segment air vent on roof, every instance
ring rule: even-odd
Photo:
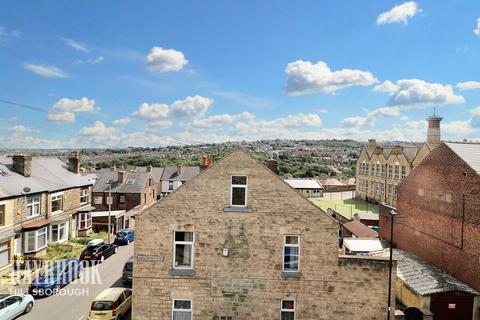
[[[31,190],[32,189],[28,187],[24,187],[23,190],[25,193],[29,193]]]
[[[134,181],[135,180],[129,179],[126,181],[126,185],[133,185]]]
[[[109,179],[106,181],[106,184],[110,184],[113,183],[113,180]]]

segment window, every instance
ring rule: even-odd
[[[0,205],[0,226],[4,226],[5,224],[5,205]]]
[[[10,260],[10,242],[8,241],[1,244],[0,245],[0,268],[5,266],[9,264]]]
[[[174,186],[174,182],[172,181],[168,181],[168,190],[171,190],[169,191],[173,190]]]
[[[397,186],[393,186],[394,196],[395,201],[397,198]]]
[[[80,200],[81,204],[85,204],[89,203],[89,188],[84,188],[86,189],[81,189],[81,193]]]
[[[372,163],[371,166],[371,176],[374,176],[375,174],[375,164]]]
[[[39,196],[33,196],[27,198],[27,214],[29,217],[36,216],[40,214],[40,201],[41,197]]]
[[[35,252],[40,250],[46,247],[47,241],[46,235],[47,233],[47,227],[44,227],[34,231],[30,231],[25,233],[25,252]]]
[[[385,177],[385,165],[383,164],[381,164],[381,177]]]
[[[383,198],[385,191],[384,189],[385,187],[384,183],[380,183],[380,196]]]
[[[392,178],[393,176],[393,170],[392,165],[388,165],[388,178]]]
[[[406,166],[402,166],[401,179],[404,180],[406,176]]]
[[[144,195],[144,201],[143,201],[145,205],[147,202],[147,194],[146,193],[142,194]]]
[[[246,206],[247,204],[247,176],[232,176],[231,179],[231,194],[230,205],[233,206]]]
[[[381,167],[380,163],[377,162],[376,167],[376,176],[380,176],[380,165]]]
[[[126,203],[126,196],[124,195],[120,195],[119,198],[119,203],[123,203],[122,204]]]
[[[395,179],[399,179],[399,165],[397,162],[395,165]]]
[[[299,272],[299,265],[300,245],[299,240],[300,242],[300,236],[296,235],[285,235],[284,240],[283,268],[283,272]]]
[[[94,199],[94,204],[95,204],[99,205],[103,203],[103,196],[95,196]]]
[[[174,231],[174,268],[187,269],[193,269],[193,257],[194,237],[193,232],[180,232]]]
[[[281,303],[281,320],[295,320],[295,301],[293,300],[282,300]]]
[[[64,223],[55,225],[51,225],[51,242],[59,242],[66,241],[68,236],[67,231],[67,224],[66,222]]]
[[[88,229],[90,228],[92,224],[91,213],[89,212],[87,213],[80,213],[79,216],[79,229],[82,230]]]
[[[51,202],[51,207],[52,207],[51,211],[53,212],[62,211],[63,209],[63,194],[55,194],[57,195],[52,195]]]
[[[174,299],[172,303],[172,320],[191,320],[192,318],[192,301],[190,300],[180,300]]]

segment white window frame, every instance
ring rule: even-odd
[[[63,212],[64,204],[64,194],[63,192],[59,192],[57,193],[51,194],[50,201],[50,205],[52,209],[52,213],[56,213]],[[55,200],[53,199],[58,197],[60,197],[61,201],[61,209],[59,210],[53,211],[52,204],[54,201]],[[55,199],[56,200],[58,199]]]
[[[401,180],[404,180],[406,178],[407,166],[401,166]]]
[[[120,196],[119,194],[119,204],[126,204],[127,200],[126,201],[126,196],[125,194],[121,194]],[[122,200],[123,198],[123,202]]]
[[[104,199],[103,195],[99,196],[97,195],[95,196],[94,197],[94,203],[95,205],[99,205],[103,204]],[[97,202],[97,199],[101,199],[101,201],[99,202]]]
[[[60,243],[65,241],[68,240],[68,230],[69,230],[68,226],[68,222],[62,222],[64,223],[52,224],[50,226],[50,242],[53,243]],[[57,239],[53,239],[52,237],[53,231],[53,227],[56,226],[57,228]],[[61,225],[62,226],[65,228],[64,231],[64,238],[62,239],[59,238]]]
[[[40,215],[42,210],[41,209],[41,195],[35,195],[27,197],[27,216],[30,217],[35,217]],[[37,203],[38,205],[38,212],[34,214],[30,214],[29,206],[30,207],[32,207],[32,212],[34,211],[33,209]],[[28,203],[30,199],[32,199],[32,203],[30,204]],[[38,198],[38,203],[37,201],[33,201],[37,198]]]
[[[168,191],[173,191],[174,189],[174,181],[169,180],[168,183]]]
[[[36,252],[37,252],[47,247],[48,243],[48,233],[47,226],[32,231],[28,231],[24,233],[24,237],[25,253]],[[34,233],[35,237],[35,246],[34,250],[29,250],[28,245],[28,241],[29,235],[30,233]],[[41,234],[45,234],[45,245],[41,247],[38,247],[38,241],[39,235],[43,235]]]
[[[231,175],[230,178],[230,206],[233,207],[247,207],[248,203],[248,176],[246,175]],[[243,205],[236,205],[232,204],[233,196],[233,188],[244,188],[245,190],[245,204]],[[245,185],[243,185],[233,184],[232,179],[233,181],[233,177],[244,177],[246,178],[246,182]]]
[[[80,202],[83,206],[84,205],[89,203],[90,196],[90,192],[89,188],[83,188],[85,189],[81,189],[80,194]],[[82,203],[82,198],[86,198],[86,201],[83,201]],[[84,194],[84,191],[86,191],[86,194]]]
[[[292,313],[293,311],[294,320],[296,319],[296,301],[293,299],[282,299],[280,303],[281,304],[280,313],[280,320],[282,319],[282,314],[283,312],[287,312]],[[293,309],[284,309],[283,306],[283,302],[286,301],[293,302]]]
[[[172,299],[172,320],[174,319],[174,311],[181,312],[189,312],[190,314],[190,319],[193,320],[193,300],[191,299]],[[190,309],[175,309],[175,301],[189,301],[190,303]]]
[[[173,260],[172,258],[173,269],[192,270],[194,269],[195,243],[195,233],[192,231],[174,231],[173,234]],[[176,266],[175,264],[176,252],[176,244],[191,245],[192,249],[191,250],[191,266]],[[178,232],[187,232],[192,233],[192,241],[176,241],[175,238],[175,234]]]
[[[283,239],[283,243],[282,260],[282,271],[286,273],[290,272],[293,273],[299,273],[300,271],[300,260],[301,256],[300,239],[300,235],[296,234],[286,234]],[[298,248],[298,266],[297,270],[285,270],[285,248],[288,247],[294,247]],[[287,237],[297,237],[299,243],[295,244],[287,244],[286,241]]]
[[[79,216],[78,229],[81,230],[85,230],[91,228],[92,224],[92,219],[91,214],[90,212],[86,212],[84,213],[80,213]],[[82,220],[84,223],[84,228],[81,227],[82,224]]]

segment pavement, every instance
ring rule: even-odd
[[[32,310],[29,314],[18,317],[17,320],[87,320],[88,314],[92,300],[105,289],[111,287],[125,287],[121,279],[124,264],[133,254],[133,242],[129,246],[118,246],[118,252],[107,259],[103,263],[93,267],[87,267],[82,271],[79,279],[69,284],[62,289],[59,294],[42,298],[36,298],[34,306]],[[131,320],[131,315],[127,315],[124,319]]]

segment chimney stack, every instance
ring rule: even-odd
[[[181,174],[182,170],[182,165],[177,165],[176,168],[176,172],[177,176]]]
[[[375,149],[376,147],[376,140],[374,139],[368,139],[368,143],[367,148],[370,149]]]
[[[203,156],[201,161],[200,168],[201,170],[205,170],[206,169],[212,165],[213,165],[213,157],[209,156]]]
[[[440,143],[441,139],[440,122],[444,119],[434,113],[435,114],[431,116],[426,119],[428,123],[427,138],[427,143],[430,147],[434,147],[438,145]]]
[[[30,177],[31,175],[32,158],[31,156],[21,155],[14,155],[12,159],[13,159],[13,167],[17,172],[21,174],[25,177]]]
[[[118,179],[117,179],[119,184],[123,184],[125,182],[126,176],[126,172],[124,171],[118,171]]]
[[[151,173],[152,171],[152,165],[148,165],[146,169],[146,172]]]
[[[266,166],[273,172],[278,175],[279,174],[278,167],[278,163],[276,159],[270,159],[268,160],[267,161]]]
[[[68,157],[69,170],[74,173],[77,174],[81,173],[80,172],[80,155],[79,151],[74,151],[76,152],[72,152],[69,158]]]

